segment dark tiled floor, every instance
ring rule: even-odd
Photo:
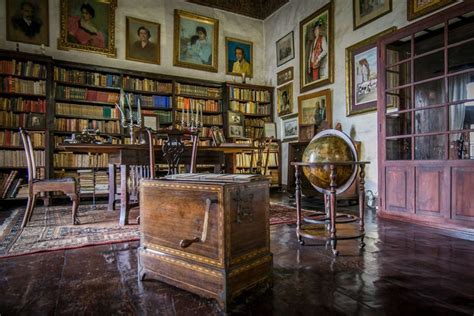
[[[381,315],[424,314],[431,315],[474,314],[474,242],[444,236],[433,230],[414,225],[377,219],[372,212],[368,211],[366,249],[359,253],[356,241],[343,241],[338,244],[341,255],[334,259],[329,250],[322,246],[299,246],[296,240],[294,225],[279,225],[271,227],[272,251],[274,255],[274,288],[261,296],[255,295],[239,299],[232,314],[239,315],[309,315],[343,314]],[[136,250],[138,242],[99,246],[33,255],[0,260],[0,315],[29,314],[41,315],[70,314],[207,315],[220,314],[213,302],[156,281],[137,282],[137,267]],[[284,196],[273,196],[276,200],[287,201]]]

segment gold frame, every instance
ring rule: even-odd
[[[444,7],[448,5],[456,2],[456,0],[441,0],[437,2],[432,4],[428,4],[425,8],[421,9],[417,12],[415,12],[416,8],[414,6],[413,0],[407,0],[407,20],[410,21],[417,19],[425,15],[435,11]]]
[[[302,93],[324,85],[330,84],[334,82],[334,7],[333,0],[331,0],[329,3],[322,7],[300,22],[300,89],[300,93]],[[305,66],[304,68],[305,61],[303,61],[305,53],[305,45],[303,27],[306,24],[312,21],[317,17],[325,13],[326,11],[328,15],[328,28],[327,32],[328,50],[328,74],[327,78],[318,80],[305,85],[304,84]]]
[[[161,60],[161,27],[160,23],[148,21],[128,16],[126,16],[126,34],[125,38],[126,56],[126,60],[137,61],[146,63],[155,64],[159,65]],[[149,24],[153,24],[157,29],[157,38],[156,42],[157,48],[157,57],[156,61],[152,61],[144,59],[136,58],[130,56],[129,47],[129,40],[130,22],[132,22],[132,20],[136,22]]]
[[[290,82],[277,88],[277,115],[280,117],[293,113],[294,104],[293,99],[293,92],[294,94],[293,87],[293,82]],[[290,91],[291,89],[291,94],[289,97],[290,103],[290,107],[291,108],[286,111],[282,112],[280,111],[281,107],[280,100],[280,91],[283,91],[281,90],[286,90]]]
[[[49,0],[43,0],[45,6],[46,14],[46,18],[43,25],[46,29],[46,42],[42,43],[38,41],[21,41],[17,39],[11,37],[12,29],[11,21],[9,19],[13,16],[11,11],[12,9],[11,2],[18,2],[14,0],[6,0],[6,11],[5,15],[6,23],[6,37],[7,41],[8,41],[31,44],[34,45],[42,45],[49,47],[50,45],[49,11]]]
[[[225,60],[226,58],[225,64],[226,70],[226,74],[230,75],[241,76],[241,74],[239,73],[230,72],[228,71],[229,67],[228,60],[228,42],[231,41],[236,42],[240,42],[244,44],[250,45],[250,62],[248,61],[250,65],[250,76],[246,76],[249,78],[253,78],[253,60],[254,62],[253,53],[253,42],[248,41],[230,37],[225,37]]]
[[[187,68],[206,71],[213,72],[218,72],[218,55],[219,33],[219,20],[212,18],[195,14],[193,13],[175,9],[174,16],[174,25],[173,48],[173,65],[179,67]],[[200,65],[182,61],[179,60],[179,36],[180,24],[181,18],[185,18],[198,21],[199,22],[207,24],[212,24],[214,27],[213,37],[214,39],[214,44],[212,48],[212,61],[211,65]]]
[[[69,7],[69,0],[60,0],[60,36],[58,39],[58,50],[69,50],[71,49],[76,50],[96,53],[105,55],[109,57],[116,57],[115,36],[115,10],[117,6],[117,0],[97,0],[97,2],[105,3],[110,5],[109,20],[108,30],[109,36],[108,47],[104,48],[101,48],[78,44],[73,43],[69,43],[67,39],[68,37],[67,23]]]
[[[300,95],[298,98],[298,124],[299,126],[303,126],[316,125],[314,124],[302,124],[302,101],[319,97],[321,97],[325,96],[326,98],[326,120],[325,120],[328,124],[328,128],[332,128],[332,92],[330,88],[322,90],[316,92],[304,95]]]
[[[386,0],[389,1],[389,6],[388,10],[382,12],[368,20],[357,25],[356,26],[357,20],[357,19],[356,15],[357,11],[356,7],[358,3],[355,2],[360,2],[360,0],[353,0],[353,30],[355,30],[362,27],[391,12],[392,12],[393,4],[392,0]],[[360,16],[359,19],[360,21]]]
[[[377,109],[377,100],[368,102],[365,103],[375,103],[368,108],[362,109],[360,110],[354,109],[356,103],[353,103],[354,89],[353,71],[354,63],[353,65],[354,52],[363,48],[366,48],[365,51],[377,46],[377,39],[387,34],[394,32],[398,28],[394,27],[391,27],[366,39],[359,42],[346,48],[345,57],[345,72],[346,94],[346,116],[349,116],[368,112],[373,111]]]

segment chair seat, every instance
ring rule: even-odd
[[[76,187],[76,180],[73,178],[56,178],[58,179],[53,179],[39,180],[33,183],[33,192],[43,192],[60,191],[66,194],[77,194]]]

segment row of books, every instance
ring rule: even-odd
[[[238,88],[234,87],[230,87],[229,90],[229,95],[231,99],[235,99],[248,101],[263,102],[271,102],[271,95],[269,91],[265,90],[257,90]]]
[[[172,122],[172,115],[171,111],[150,110],[149,110],[143,110],[141,111],[142,115],[151,116],[155,116],[157,117],[160,124],[171,124]]]
[[[263,128],[247,126],[244,129],[244,133],[245,137],[250,138],[256,139],[260,138],[264,136],[264,130]]]
[[[172,97],[170,96],[162,96],[156,95],[150,96],[140,95],[129,93],[126,94],[130,96],[131,104],[133,106],[137,106],[138,104],[138,100],[140,100],[140,105],[143,107],[166,108],[171,108],[172,106]]]
[[[235,111],[237,111],[246,114],[256,114],[269,115],[271,114],[271,110],[270,105],[261,105],[257,103],[253,102],[248,102],[230,101],[230,110]]]
[[[105,106],[103,107],[97,106],[93,106],[78,104],[56,103],[56,115],[80,116],[95,117],[93,118],[101,119],[120,118],[120,113],[118,109]]]
[[[55,129],[58,131],[76,132],[80,132],[84,129],[93,129],[98,130],[102,133],[111,133],[116,134],[120,133],[120,126],[118,121],[103,121],[97,120],[79,119],[73,118],[69,119],[63,118],[55,118]]]
[[[0,110],[19,112],[27,112],[46,113],[46,99],[40,99],[34,100],[30,99],[26,99],[19,97],[21,98],[0,98]]]
[[[212,138],[212,131],[210,127],[202,127],[200,130],[199,137],[210,138]],[[221,128],[219,129],[223,136],[225,134]]]
[[[14,60],[0,60],[0,74],[4,74],[22,76],[32,77],[40,79],[46,79],[47,69],[45,65],[38,64],[31,61],[23,62]]]
[[[0,92],[14,93],[23,94],[28,94],[45,96],[46,92],[46,81],[40,81],[26,80],[12,77],[4,77],[0,86]]]
[[[77,170],[78,176],[78,181],[81,194],[91,194],[95,192],[95,194],[107,194],[109,189],[108,176],[107,171],[96,171],[94,176],[93,169],[87,169],[83,170]]]
[[[161,82],[156,80],[148,79],[147,78],[143,79],[133,78],[126,75],[123,79],[123,85],[124,89],[131,90],[142,91],[162,93],[172,93],[172,83],[168,82]]]
[[[0,167],[27,167],[26,155],[25,155],[24,151],[20,150],[2,150],[0,153]],[[37,167],[45,167],[45,152],[36,150],[33,152]]]
[[[120,83],[120,75],[104,74],[96,72],[87,71],[71,69],[67,69],[59,67],[54,67],[54,81],[60,81],[81,84],[93,85],[101,87],[119,87]]]
[[[176,101],[177,103],[177,108],[178,110],[187,109],[195,109],[192,111],[196,112],[196,109],[200,109],[204,111],[213,112],[221,112],[221,106],[220,101],[214,100],[195,99],[182,97],[177,97]]]
[[[204,115],[201,117],[203,125],[222,125],[223,123],[222,115]],[[183,119],[186,121],[186,116],[185,114],[183,118],[183,115],[181,112],[176,112],[176,119],[177,123],[181,122],[182,118]]]
[[[56,98],[64,99],[81,100],[103,102],[110,103],[114,103],[118,102],[119,97],[119,93],[93,90],[85,88],[72,87],[68,87],[57,85],[56,88]]]
[[[219,98],[221,97],[222,93],[221,88],[213,88],[209,87],[199,86],[184,84],[177,83],[176,86],[176,93],[179,94],[187,94],[204,97]]]
[[[264,118],[260,118],[252,119],[248,118],[244,119],[244,126],[249,127],[264,127],[265,122],[271,120],[271,119],[266,117]]]
[[[61,144],[65,143],[66,139],[68,139],[71,137],[69,136],[61,136],[55,135],[54,138],[55,149],[59,144]],[[111,144],[120,144],[120,139],[113,137],[112,136],[112,140]],[[96,136],[96,139],[103,141],[104,140],[102,137],[98,136]]]
[[[28,125],[29,114],[25,113],[17,113],[5,111],[0,111],[0,126],[3,127],[16,128],[21,127],[26,128]]]
[[[23,146],[19,132],[12,130],[3,130],[5,131],[0,131],[0,146]],[[43,133],[35,133],[31,132],[30,135],[33,147],[45,147],[45,134]]]
[[[108,155],[106,154],[93,155],[81,154],[75,154],[68,152],[59,152],[53,154],[53,163],[55,168],[94,168],[97,164],[97,167],[108,167]]]
[[[240,153],[236,154],[236,166],[239,168],[250,168],[252,164],[254,168],[257,167],[257,159],[255,159],[255,155],[252,163],[252,154],[250,153]],[[278,155],[279,154],[270,152],[268,155],[264,152],[262,159],[262,166],[266,165],[267,158],[268,160],[268,167],[278,167]]]

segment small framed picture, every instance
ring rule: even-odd
[[[418,0],[407,0],[407,19],[410,21],[418,18],[437,10],[450,4],[456,2],[456,0],[426,0],[422,1]]]
[[[126,16],[126,59],[136,61],[155,64],[160,64],[160,24]]]
[[[49,46],[49,17],[48,0],[23,1],[11,0],[6,0],[6,35],[8,41],[20,42],[32,44]]]
[[[214,146],[218,146],[226,142],[226,140],[223,132],[221,128],[214,126],[212,127],[211,128],[211,132],[213,140]]]
[[[156,131],[157,130],[159,129],[159,119],[157,115],[153,114],[142,114],[142,120],[144,129],[145,128],[149,128]]]
[[[242,125],[243,123],[243,114],[235,112],[229,111],[228,112],[228,124],[231,125]]]
[[[248,41],[227,37],[225,38],[226,58],[226,74],[240,76],[244,73],[247,78],[253,78],[253,43]]]
[[[292,31],[286,35],[279,39],[276,43],[276,47],[277,65],[278,67],[293,59],[295,57],[294,52],[294,32]]]
[[[392,0],[379,0],[375,1],[369,0],[353,0],[353,30],[357,29],[371,22],[392,11]]]
[[[331,89],[326,89],[324,90],[309,94],[300,96],[298,98],[298,105],[299,125],[303,126],[314,125],[317,131],[322,127],[326,128],[330,128],[332,125],[332,114]]]
[[[296,140],[298,139],[298,114],[296,113],[282,118],[281,122],[282,137],[282,141],[286,142]]]
[[[277,97],[278,95],[277,104],[277,110],[278,116],[282,116],[284,115],[291,114],[293,111],[293,83],[289,83],[285,85],[278,88],[277,89]]]
[[[268,138],[271,137],[276,138],[276,124],[272,122],[265,122],[264,125],[264,137]]]
[[[44,129],[45,127],[45,115],[43,114],[35,113],[31,113],[28,115],[27,128],[36,130],[39,129]]]
[[[229,131],[228,136],[231,138],[237,138],[244,137],[243,128],[243,126],[237,125],[230,125],[229,127]]]
[[[277,73],[277,86],[279,86],[287,82],[289,82],[293,80],[294,76],[294,70],[293,66],[291,66]]]

